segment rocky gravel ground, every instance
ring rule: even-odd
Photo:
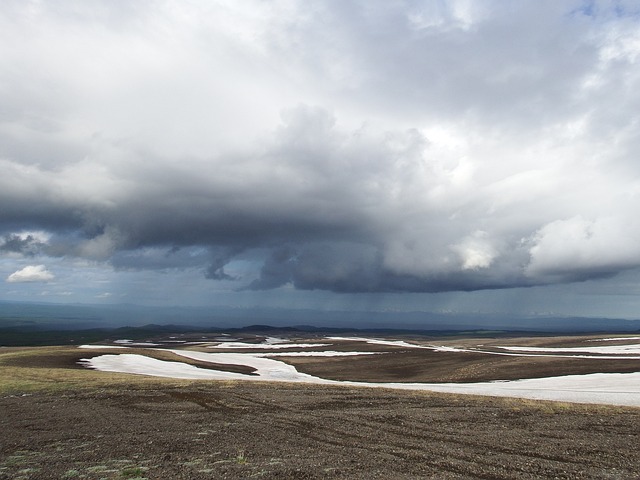
[[[42,393],[5,395],[0,400],[0,479],[215,479],[222,478],[309,479],[406,479],[429,478],[538,479],[640,479],[640,409],[569,404],[359,388],[243,382],[196,382],[182,386],[150,385]]]

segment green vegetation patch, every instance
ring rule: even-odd
[[[122,477],[130,479],[136,478],[139,479],[143,478],[142,476],[148,468],[145,467],[134,466],[130,467],[122,468],[121,475]]]

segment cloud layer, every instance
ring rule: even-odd
[[[6,2],[0,12],[0,169],[0,251],[6,257],[86,259],[104,264],[106,268],[158,270],[199,269],[211,280],[234,281],[239,289],[262,290],[286,286],[342,292],[417,292],[464,291],[562,283],[612,276],[640,266],[639,193],[640,30],[634,5],[587,2],[526,1],[507,6],[498,1],[402,2],[191,2],[156,1],[134,6],[95,0],[80,3]],[[229,263],[240,260],[254,264],[254,276],[228,274]]]

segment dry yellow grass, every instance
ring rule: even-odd
[[[0,350],[0,395],[20,394],[47,391],[52,392],[69,390],[96,389],[118,386],[119,387],[134,386],[138,388],[148,386],[183,386],[191,382],[163,378],[95,371],[87,369],[81,369],[48,367],[45,360],[54,355],[63,355],[77,352],[76,347],[35,347],[27,348]],[[14,363],[32,363],[32,366],[14,366]],[[39,367],[33,366],[39,359],[44,359]]]

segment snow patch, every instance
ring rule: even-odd
[[[423,390],[448,393],[482,395],[568,402],[608,404],[630,406],[640,406],[640,372],[632,373],[603,373],[493,382],[485,382],[458,384],[454,383],[437,384],[429,383],[385,383],[343,382],[328,380],[298,372],[294,367],[273,359],[258,357],[252,354],[232,353],[215,353],[169,350],[185,357],[203,361],[226,364],[244,365],[255,368],[258,376],[248,376],[237,373],[203,369],[180,362],[163,361],[137,354],[103,355],[81,361],[86,365],[97,370],[186,379],[276,381],[400,389],[405,390]]]
[[[216,345],[207,347],[207,348],[234,349],[278,349],[301,348],[312,348],[329,346],[331,344],[321,343],[301,343],[297,344],[291,343],[267,343],[255,344],[240,342],[226,342]]]
[[[355,351],[351,352],[337,351],[305,352],[288,352],[283,352],[254,353],[253,356],[266,357],[284,357],[282,356],[291,357],[329,357],[352,356],[384,354],[388,352],[359,352]]]
[[[640,344],[636,344],[632,345],[619,345],[596,347],[531,347],[505,346],[493,347],[510,351],[535,352],[566,353],[570,353],[574,352],[579,353],[591,353],[614,354],[640,354]]]
[[[86,349],[119,349],[128,348],[128,346],[124,346],[106,345],[81,345],[77,347],[79,348]]]
[[[409,348],[430,349],[435,349],[431,346],[425,346],[414,344],[409,343],[404,341],[395,341],[379,339],[375,339],[363,337],[345,337],[333,336],[331,337],[327,337],[326,336],[327,340],[348,341],[358,341],[376,345],[393,346]]]
[[[634,337],[622,337],[608,338],[594,339],[588,340],[589,342],[593,342],[614,341],[621,341],[636,340],[640,340],[640,339],[639,335]]]
[[[127,339],[118,339],[120,340],[116,340],[112,343],[119,344],[130,346],[144,346],[142,347],[151,346],[160,346],[160,344],[148,342],[134,342],[133,340]]]

